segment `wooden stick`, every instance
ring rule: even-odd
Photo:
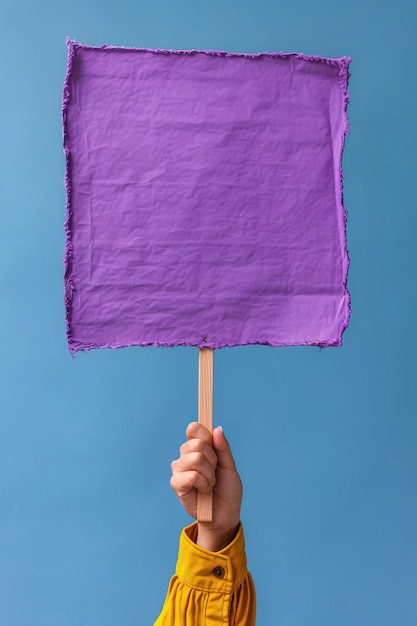
[[[203,348],[199,350],[199,383],[198,406],[198,421],[206,427],[211,433],[213,429],[213,371],[214,349]],[[198,494],[197,503],[197,520],[201,522],[212,522],[212,491],[208,494]]]

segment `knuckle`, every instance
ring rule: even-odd
[[[204,454],[200,451],[195,451],[193,454],[193,459],[194,465],[199,467],[203,464],[205,459]]]
[[[188,444],[189,451],[193,452],[197,452],[202,451],[204,446],[204,442],[200,439],[196,438],[189,441]]]

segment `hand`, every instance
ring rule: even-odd
[[[201,424],[193,422],[186,429],[187,442],[180,447],[180,457],[171,463],[172,475],[170,483],[184,508],[192,517],[196,518],[197,512],[197,492],[208,493],[213,487],[213,511],[212,522],[198,522],[197,545],[211,551],[218,551],[225,547],[233,538],[240,523],[240,511],[242,496],[242,484],[236,469],[234,460],[228,443],[221,428],[217,427],[212,434]]]

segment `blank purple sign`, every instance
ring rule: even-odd
[[[215,348],[248,344],[338,346],[349,320],[350,308],[346,285],[348,266],[342,187],[341,159],[347,126],[346,108],[349,58],[332,59],[280,53],[248,55],[198,51],[171,51],[106,47],[94,48],[69,41],[68,68],[64,88],[63,115],[67,198],[65,270],[65,296],[68,340],[71,352],[103,347],[184,345]]]

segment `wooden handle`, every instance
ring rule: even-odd
[[[213,429],[213,365],[214,349],[203,348],[199,350],[199,383],[198,406],[198,421],[206,427],[211,433]],[[197,503],[197,520],[201,522],[212,522],[212,491],[208,494],[198,494]]]

